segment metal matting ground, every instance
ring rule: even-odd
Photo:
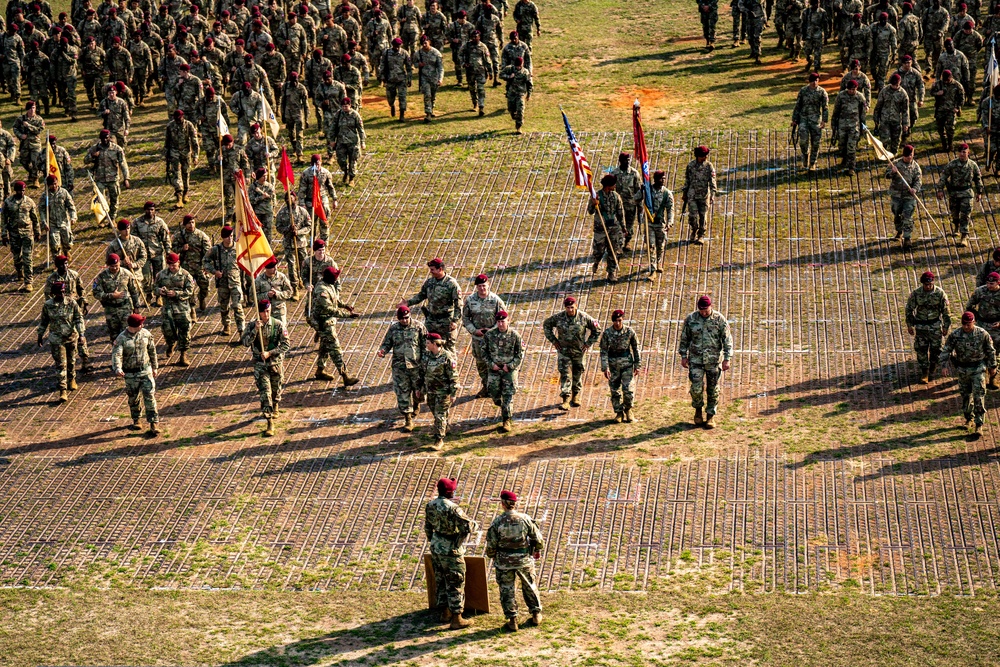
[[[801,177],[786,132],[650,133],[649,154],[676,192],[693,145],[710,144],[722,192],[713,208],[708,245],[690,246],[682,219],[670,233],[664,274],[654,283],[638,278],[646,256],[624,258],[624,282],[611,288],[590,275],[591,221],[584,215],[585,197],[573,191],[564,135],[372,139],[359,186],[344,196],[331,232],[331,248],[344,270],[345,295],[366,317],[339,324],[348,366],[364,379],[356,391],[313,381],[312,333],[303,320],[303,301],[292,308],[288,388],[278,438],[258,438],[257,403],[246,352],[217,338],[217,308],[195,326],[192,367],[167,367],[157,392],[168,437],[153,441],[128,437],[125,393],[107,368],[110,351],[99,306],[87,318],[90,347],[104,370],[85,379],[66,405],[56,405],[47,351],[34,346],[41,294],[21,295],[8,283],[2,296],[6,322],[0,329],[0,584],[54,586],[74,578],[165,587],[401,588],[421,585],[422,507],[437,476],[457,473],[476,519],[487,524],[501,488],[515,487],[541,521],[548,545],[540,576],[546,588],[587,587],[645,589],[670,572],[711,564],[734,589],[803,591],[852,580],[871,593],[966,593],[996,586],[1000,557],[993,521],[997,513],[996,405],[990,396],[986,437],[934,460],[905,463],[880,455],[877,439],[865,447],[832,447],[828,456],[803,456],[783,451],[722,451],[708,459],[635,462],[605,456],[565,458],[558,440],[569,428],[609,414],[609,400],[592,351],[580,411],[560,413],[554,355],[539,325],[571,293],[604,324],[613,308],[625,307],[646,355],[636,394],[643,407],[686,397],[686,376],[675,358],[681,322],[700,293],[709,293],[732,323],[736,352],[722,398],[746,419],[783,414],[790,402],[836,411],[845,404],[869,424],[885,424],[916,411],[930,421],[919,442],[951,439],[958,402],[949,382],[918,388],[902,314],[907,295],[927,267],[939,275],[956,311],[974,286],[974,274],[997,236],[994,184],[976,214],[971,248],[960,252],[945,235],[947,207],[927,196],[934,220],[919,217],[912,254],[896,250],[882,166],[865,163],[855,179],[837,174],[833,155],[824,155],[817,176]],[[425,260],[443,256],[467,293],[474,275],[484,270],[507,301],[527,348],[515,409],[518,429],[536,428],[534,457],[505,458],[500,436],[488,457],[466,457],[460,437],[443,458],[422,452],[389,424],[396,417],[388,362],[373,355],[400,297],[415,294],[426,275]],[[478,384],[465,333],[460,336],[460,399],[453,412],[458,433],[490,428],[498,413],[489,401],[466,400]],[[124,213],[138,213],[144,200],[167,195],[156,156],[136,156],[136,188],[124,194]],[[597,133],[579,137],[596,172],[631,146],[631,134]],[[84,232],[73,262],[88,282],[103,266],[103,232]],[[218,228],[218,181],[200,182],[192,208],[210,232]],[[948,155],[919,155],[929,193]],[[650,432],[646,444],[669,444],[669,436]],[[10,253],[3,253],[0,274],[12,274]]]

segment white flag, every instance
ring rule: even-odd
[[[220,104],[218,119],[218,128],[220,135],[220,137],[230,133],[229,128],[222,113],[221,106]]]
[[[261,89],[261,95],[263,110],[264,122],[266,122],[270,130],[270,134],[272,137],[276,137],[280,131],[280,126],[272,109],[263,94],[263,90]]]
[[[986,66],[985,75],[985,80],[989,82],[988,94],[992,94],[993,88],[1000,84],[1000,69],[997,62],[991,40],[990,49],[990,55]]]

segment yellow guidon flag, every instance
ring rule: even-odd
[[[94,190],[94,194],[92,198],[90,207],[95,216],[98,227],[106,220],[109,220],[109,213],[110,207],[105,197],[97,187],[91,175],[90,180]]]
[[[862,125],[862,129],[864,130],[868,144],[874,149],[879,160],[888,161],[893,159],[893,154],[886,149],[880,140],[873,135],[866,126]]]
[[[57,187],[61,187],[62,183],[62,178],[57,159],[51,142],[46,142],[47,146],[47,154],[46,158],[47,166],[47,176],[55,176]]]
[[[237,170],[234,175],[237,192],[236,193],[236,261],[240,269],[255,279],[268,263],[276,258],[249,201],[245,179],[242,170]]]

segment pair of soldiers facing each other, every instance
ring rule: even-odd
[[[540,626],[542,619],[542,607],[536,582],[535,561],[539,560],[544,546],[543,537],[536,523],[530,516],[516,510],[517,495],[506,489],[500,493],[501,514],[493,520],[487,532],[486,555],[492,559],[502,607],[507,621],[504,628],[516,632],[519,626],[516,581],[520,579],[523,598],[530,614],[530,624]],[[440,622],[450,622],[450,629],[467,628],[472,622],[463,618],[465,594],[465,541],[479,527],[454,500],[457,483],[456,479],[442,478],[437,481],[438,497],[428,502],[425,508],[425,534],[428,540],[436,587],[436,608],[441,609]]]

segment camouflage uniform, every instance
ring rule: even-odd
[[[237,254],[237,248],[235,242],[228,248],[221,242],[214,245],[203,261],[203,269],[208,273],[221,272],[223,276],[215,278],[221,321],[224,328],[228,328],[230,308],[233,312],[237,331],[242,333],[245,324],[243,302],[244,296],[242,291],[241,270],[236,262]]]
[[[440,279],[430,276],[424,281],[418,294],[406,300],[408,306],[412,308],[426,300],[426,306],[420,307],[424,317],[424,323],[428,332],[439,334],[442,338],[442,344],[448,351],[454,351],[456,336],[456,331],[451,330],[452,323],[458,325],[462,320],[461,292],[457,281],[451,275],[446,275]]]
[[[721,390],[719,383],[722,371],[721,362],[730,360],[733,353],[733,341],[728,322],[722,314],[715,310],[706,319],[697,311],[687,316],[684,322],[680,340],[679,353],[682,359],[687,359],[689,364],[688,372],[691,385],[692,406],[697,410],[701,410],[707,394],[706,415],[710,417],[715,415]]]
[[[316,108],[318,129],[326,135],[327,141],[331,141],[329,125],[333,117],[340,107],[342,99],[346,96],[346,89],[341,82],[335,80],[331,78],[329,82],[325,80],[316,85],[313,91],[314,104]]]
[[[64,282],[64,292],[65,298],[74,300],[79,306],[85,317],[89,309],[86,299],[83,283],[77,271],[67,268],[65,272],[60,272],[57,267],[48,277],[43,288],[43,298],[50,299],[53,295],[52,285],[56,282]],[[78,353],[83,362],[83,369],[85,373],[90,370],[90,357],[85,338],[81,337],[77,342]]]
[[[900,18],[897,29],[898,49],[900,58],[905,55],[910,55],[914,63],[916,63],[916,53],[923,34],[919,17],[915,14],[911,12]]]
[[[925,56],[925,71],[935,73],[938,60],[944,47],[944,40],[947,35],[950,21],[950,15],[945,7],[938,7],[928,6],[925,11],[922,22]]]
[[[363,121],[359,113],[353,108],[345,112],[342,107],[333,118],[333,127],[331,132],[335,146],[337,160],[346,181],[351,182],[357,175],[357,163],[360,156],[360,151],[366,140]]]
[[[19,141],[20,165],[26,170],[29,181],[37,182],[39,174],[37,167],[39,157],[42,153],[47,135],[44,120],[36,113],[30,120],[26,114],[17,118],[12,127],[12,132]]]
[[[810,6],[805,9],[802,14],[801,33],[804,49],[808,61],[807,70],[812,71],[821,71],[822,50],[826,39],[829,23],[826,11],[821,7],[814,8]]]
[[[670,189],[664,186],[658,188],[653,184],[651,188],[652,198],[652,210],[653,218],[648,224],[649,239],[655,253],[657,267],[659,267],[665,252],[666,239],[665,232],[673,227],[674,221],[674,196]]]
[[[174,90],[174,97],[176,101],[176,106],[184,112],[186,118],[190,118],[195,117],[201,102],[204,96],[204,88],[201,79],[189,73],[186,77],[182,76],[178,77]]]
[[[505,302],[497,295],[491,292],[483,299],[476,291],[466,297],[462,312],[462,325],[472,336],[472,349],[478,373],[484,390],[487,386],[488,378],[490,370],[489,363],[485,357],[486,338],[476,335],[482,329],[489,330],[495,327],[496,314],[507,309]]]
[[[333,72],[335,79],[344,85],[347,97],[352,100],[352,108],[359,111],[363,106],[363,100],[362,100],[364,84],[363,78],[360,69],[353,64],[354,60],[352,56],[352,63],[338,65]]]
[[[425,350],[426,329],[422,324],[412,320],[405,326],[398,321],[391,324],[379,349],[385,354],[391,353],[392,385],[396,397],[398,411],[405,416],[415,413],[419,405],[416,395],[423,391],[422,356]]]
[[[52,256],[61,254],[69,255],[73,245],[73,226],[77,220],[77,211],[71,194],[66,189],[59,187],[54,194],[47,189],[40,197],[37,209],[37,215],[39,222],[48,226],[48,241]]]
[[[868,66],[868,62],[871,55],[872,43],[871,28],[866,24],[856,25],[852,24],[845,33],[842,39],[844,44],[843,51],[845,55],[842,59],[845,66],[852,60],[858,60],[863,72]]]
[[[895,27],[887,23],[883,26],[876,22],[871,28],[872,46],[872,56],[869,65],[873,78],[873,87],[879,91],[883,90],[885,82],[891,63],[896,62],[897,40]]]
[[[259,393],[262,414],[267,419],[272,419],[281,401],[284,378],[283,359],[289,348],[288,332],[284,322],[272,316],[267,323],[261,326],[258,320],[248,322],[242,332],[242,344],[251,349],[254,363],[253,368],[254,379]],[[266,360],[262,358],[261,337],[264,342],[264,349],[271,354]],[[259,325],[262,334],[257,334]]]
[[[15,103],[19,103],[21,98],[21,63],[25,55],[25,50],[23,41],[17,33],[6,32],[0,35],[0,57],[2,61],[3,76],[6,82],[7,90],[11,93],[11,98]]]
[[[964,162],[959,158],[955,158],[946,165],[941,174],[940,188],[947,191],[953,230],[964,235],[969,233],[974,198],[985,191],[980,169],[977,163],[970,158]]]
[[[390,48],[389,42],[392,34],[392,27],[384,16],[380,18],[373,18],[364,25],[364,39],[367,45],[369,61],[374,65],[377,79],[381,84],[382,71],[379,65],[382,61],[384,51]]]
[[[688,163],[685,173],[685,183],[682,190],[683,197],[687,202],[688,218],[692,239],[701,239],[707,232],[708,215],[713,197],[717,195],[718,190],[717,185],[716,170],[708,158],[700,164],[696,158]]]
[[[109,220],[117,219],[120,190],[119,183],[119,174],[124,181],[129,181],[129,169],[123,148],[112,142],[105,146],[98,142],[89,149],[84,162],[91,171],[96,187],[104,196],[107,200],[109,208]]]
[[[962,401],[963,413],[966,421],[974,419],[977,427],[984,423],[985,411],[984,399],[986,392],[986,370],[995,371],[997,367],[995,348],[990,333],[976,325],[971,332],[967,333],[960,327],[950,333],[940,352],[939,363],[943,364],[950,360],[955,369]]]
[[[468,41],[462,49],[461,54],[464,69],[468,80],[471,99],[474,108],[478,107],[481,111],[485,108],[486,94],[485,84],[490,75],[491,68],[489,51],[482,42]]]
[[[222,147],[221,154],[221,168],[223,176],[223,191],[226,219],[231,220],[235,218],[235,171],[242,170],[244,174],[250,173],[250,164],[245,152],[240,146],[234,144]]]
[[[251,134],[251,125],[255,122],[264,123],[263,99],[256,90],[247,91],[240,89],[231,98],[229,104],[230,109],[237,118],[238,130],[236,142],[239,146],[243,145]]]
[[[192,161],[196,161],[200,153],[200,143],[197,130],[192,122],[185,118],[172,118],[166,126],[165,136],[164,156],[166,160],[167,183],[173,186],[176,197],[186,197],[189,190],[190,180],[190,169]]]
[[[515,5],[512,14],[516,24],[515,28],[521,41],[525,42],[530,48],[532,39],[532,28],[540,32],[540,23],[536,5],[530,0],[519,0]],[[717,0],[709,0],[710,4],[714,4],[715,10],[714,21],[710,17],[712,41],[714,43],[715,25],[718,19],[718,7]],[[706,19],[702,17],[703,27]]]
[[[326,215],[326,222],[322,221],[317,213],[317,219],[319,227],[319,239],[327,240],[329,233],[329,226],[332,215],[332,205],[337,202],[337,194],[332,181],[332,174],[324,167],[311,166],[303,171],[299,180],[298,201],[306,204],[305,208],[311,213],[312,207],[313,179],[317,178],[319,182],[319,191],[323,209]]]
[[[79,60],[82,71],[85,89],[90,106],[94,108],[95,104],[102,97],[105,84],[105,67],[106,55],[104,50],[96,44],[92,47],[88,46],[81,49]]]
[[[97,275],[92,284],[92,292],[96,300],[100,301],[104,308],[106,323],[110,339],[114,342],[125,328],[128,315],[138,310],[140,303],[139,284],[128,269],[119,267],[117,273],[113,273],[110,268],[106,268]],[[124,294],[119,299],[112,296],[116,291]]]
[[[841,166],[846,169],[853,171],[856,161],[857,144],[860,137],[861,126],[865,121],[867,109],[867,104],[861,94],[844,92],[837,95],[832,116],[832,130],[838,141],[838,150],[842,159]]]
[[[513,41],[509,41],[504,47],[501,53],[501,69],[515,64],[517,58],[521,57],[523,67],[530,72],[532,68],[531,53],[530,48],[525,42],[519,41],[516,45]]]
[[[489,396],[497,406],[501,408],[501,418],[505,423],[513,419],[512,400],[518,388],[518,370],[523,360],[523,346],[520,334],[509,327],[505,333],[496,328],[492,328],[484,334],[481,353],[484,364],[488,370],[487,387]],[[502,367],[499,371],[493,369],[493,364]],[[506,364],[508,370],[502,370]]]
[[[892,169],[888,168],[885,175],[893,180],[890,187],[891,197],[891,209],[893,213],[896,233],[902,235],[904,239],[910,239],[913,231],[913,216],[916,206],[916,197],[908,191],[912,187],[918,194],[921,190],[922,182],[921,170],[915,159],[907,164],[900,158],[893,163],[901,176],[905,179],[909,187],[904,185],[899,175],[895,174]]]
[[[49,59],[46,54],[38,50],[31,50],[24,59],[24,70],[26,74],[30,98],[38,103],[40,110],[44,107],[44,114],[48,115],[50,107],[49,89],[51,82],[51,68]]]
[[[143,407],[140,403],[140,395],[145,407],[146,419],[150,425],[158,424],[159,419],[155,397],[155,380],[154,375],[158,369],[158,364],[154,338],[151,332],[143,328],[134,334],[125,329],[115,338],[112,354],[112,368],[114,373],[125,372],[125,385],[132,422],[138,422],[143,413]]]
[[[293,150],[294,154],[301,158],[303,151],[302,137],[304,125],[307,120],[309,94],[305,86],[297,81],[287,80],[282,87],[280,113]]]
[[[475,29],[473,25],[467,21],[463,23],[456,20],[449,25],[446,33],[449,41],[451,53],[453,61],[457,83],[461,86],[464,69],[463,53],[467,43],[471,42],[471,34]]]
[[[103,117],[103,127],[109,130],[119,146],[124,149],[127,144],[127,137],[130,130],[131,116],[127,101],[118,96],[113,100],[106,96],[99,105],[99,109]]]
[[[923,376],[933,374],[937,359],[941,351],[941,342],[951,325],[948,298],[942,289],[936,285],[929,293],[921,286],[912,291],[906,303],[905,318],[907,326],[915,330],[914,348],[918,365]]]
[[[827,91],[821,86],[814,87],[807,85],[800,88],[792,118],[792,122],[798,125],[799,139],[799,145],[805,165],[809,168],[814,168],[820,150],[822,131],[819,124],[829,122],[829,99]]]
[[[642,190],[642,178],[636,168],[630,164],[628,168],[623,170],[620,165],[608,172],[617,177],[616,190],[621,197],[624,213],[624,245],[629,246],[635,234],[635,221]]]
[[[106,51],[106,64],[111,81],[122,81],[127,84],[132,81],[134,70],[132,59],[129,51],[123,45],[114,45]]]
[[[464,557],[466,552],[464,544],[471,533],[478,530],[478,524],[468,516],[457,503],[440,495],[426,504],[424,531],[429,543],[437,593],[436,606],[448,608],[453,614],[461,614],[464,609],[464,588],[466,569]]]
[[[433,11],[429,10],[424,14],[422,23],[423,29],[423,33],[428,37],[431,47],[440,52],[444,51],[445,35],[449,22],[445,14],[438,10]]]
[[[305,265],[307,256],[307,250],[310,246],[312,233],[310,215],[304,208],[295,204],[294,209],[295,224],[293,229],[290,218],[291,216],[287,205],[278,212],[275,221],[276,230],[283,236],[284,257],[288,270],[288,274],[293,286],[302,285],[305,281],[303,277],[302,270]]]
[[[1,210],[3,240],[10,246],[17,278],[27,286],[31,285],[33,278],[33,267],[32,256],[34,243],[41,240],[41,227],[34,202],[27,196],[15,194],[5,199]]]
[[[896,72],[901,78],[901,88],[906,91],[909,105],[909,119],[907,137],[911,133],[919,117],[918,104],[923,104],[925,93],[925,85],[922,77],[918,69],[911,67],[909,71],[905,72],[901,69]]]
[[[560,394],[564,399],[570,395],[577,396],[582,388],[582,381],[585,370],[585,354],[588,348],[598,342],[600,335],[597,321],[579,309],[572,319],[563,311],[546,318],[543,323],[543,329],[546,339],[557,348],[557,364],[560,377]]]
[[[287,324],[287,312],[285,302],[293,296],[294,291],[291,283],[287,275],[279,271],[275,271],[275,276],[269,277],[264,271],[255,279],[255,288],[259,299],[268,299],[271,304],[272,319],[276,318]],[[273,290],[275,294],[269,294]]]
[[[425,117],[430,117],[434,111],[434,107],[439,86],[443,78],[444,70],[442,54],[436,48],[432,47],[425,51],[422,47],[414,53],[413,59],[418,69],[418,80],[420,90],[423,96]]]
[[[147,96],[149,78],[154,69],[154,60],[152,51],[147,43],[140,39],[130,39],[128,46],[129,52],[132,58],[134,70],[132,82],[135,89],[137,103],[142,106]]]
[[[990,336],[993,341],[995,349],[1000,343],[1000,306],[1000,290],[992,291],[985,285],[975,289],[966,305],[965,311],[975,312],[977,326],[982,327]]]
[[[951,150],[956,121],[956,113],[959,112],[965,101],[964,88],[953,78],[947,82],[940,79],[935,81],[930,90],[930,95],[935,99],[935,120],[939,135],[946,150]]]
[[[387,100],[391,111],[395,114],[395,104],[398,96],[400,118],[405,113],[407,106],[407,90],[412,78],[412,64],[410,54],[402,48],[398,50],[390,48],[383,51],[381,60],[380,73],[381,81],[385,85]]]
[[[628,326],[623,326],[619,332],[613,325],[605,329],[600,338],[600,360],[602,373],[610,370],[609,384],[613,411],[617,414],[631,410],[634,399],[634,375],[642,366],[636,333]]]
[[[606,192],[602,189],[598,191],[597,204],[590,202],[588,206],[587,213],[594,216],[593,223],[592,261],[594,265],[593,270],[595,274],[602,260],[606,262],[608,280],[616,280],[618,275],[619,263],[623,251],[624,239],[624,208],[621,196],[616,192]]]
[[[144,283],[152,288],[155,278],[165,266],[165,253],[171,248],[171,236],[168,226],[162,218],[154,215],[150,217],[145,213],[132,221],[131,233],[145,244],[147,262],[144,267]],[[156,300],[154,295],[151,300]]]
[[[249,202],[260,223],[265,235],[269,240],[273,237],[274,225],[274,212],[275,190],[274,185],[266,178],[262,181],[255,179],[250,182],[248,194]]]
[[[436,353],[432,353],[425,350],[421,358],[421,366],[424,385],[424,394],[434,418],[435,435],[440,441],[447,435],[449,415],[449,410],[457,393],[456,361],[453,352],[447,349],[441,349]]]
[[[996,262],[991,258],[984,263],[980,268],[976,278],[976,288],[986,285],[989,274],[993,272],[997,272],[1000,273],[1000,262]]]
[[[490,60],[492,75],[495,83],[499,72],[499,53],[498,32],[501,27],[501,20],[497,12],[482,12],[473,21],[480,33],[481,42],[486,48],[490,56]]]
[[[997,160],[1000,153],[1000,97],[989,95],[982,100],[979,107],[979,115],[984,141],[988,143],[988,152],[986,166],[992,169],[996,175],[1000,164]]]
[[[342,350],[336,330],[336,318],[345,318],[350,316],[351,311],[348,305],[340,299],[339,286],[321,281],[313,290],[310,323],[319,334],[320,342],[317,359],[317,368],[319,372],[323,372],[329,360],[343,376],[346,376],[346,369],[342,354]]]
[[[910,105],[907,93],[901,86],[897,89],[890,85],[882,88],[879,94],[873,115],[878,135],[889,152],[894,153],[898,151],[904,128],[908,129]]]
[[[173,237],[173,251],[180,256],[180,265],[192,275],[198,287],[199,310],[205,311],[207,298],[209,291],[209,279],[203,268],[203,262],[212,246],[212,242],[209,236],[203,231],[197,228],[189,233],[182,226]],[[194,304],[194,294],[190,301]],[[183,249],[186,244],[189,250]],[[196,320],[195,313],[192,320]]]
[[[228,108],[225,102],[217,94],[211,100],[206,96],[202,99],[197,115],[197,120],[202,144],[205,148],[209,168],[213,170],[218,167],[219,161],[220,139],[218,121],[220,114],[229,125]]]
[[[40,322],[37,329],[38,343],[42,345],[44,333],[49,330],[48,340],[51,354],[59,373],[58,388],[63,391],[68,389],[71,382],[75,383],[75,361],[77,354],[77,342],[85,337],[85,326],[80,305],[68,294],[71,298],[49,299],[43,304]]]
[[[500,590],[501,603],[505,616],[508,620],[517,618],[518,608],[515,583],[518,578],[521,582],[522,594],[529,613],[533,614],[541,612],[542,608],[538,589],[535,580],[535,571],[533,554],[542,550],[544,546],[542,534],[534,520],[527,515],[509,508],[494,520],[487,532],[486,556],[493,558],[496,579]]]
[[[243,149],[250,163],[251,172],[255,172],[257,169],[262,167],[267,168],[269,173],[274,173],[272,162],[280,156],[278,145],[272,137],[262,135],[259,139],[251,135]]]
[[[11,195],[11,188],[13,180],[13,164],[17,154],[17,144],[12,134],[0,126],[0,175],[2,175],[3,191],[3,198],[4,200]]]
[[[322,282],[324,272],[326,268],[330,268],[339,269],[337,262],[327,254],[322,260],[318,260],[313,253],[306,259],[303,265],[303,276],[314,287]]]
[[[194,295],[195,285],[193,276],[186,270],[180,267],[175,274],[167,268],[156,273],[154,286],[155,294],[159,295],[161,289],[176,292],[174,296],[161,296],[163,307],[161,312],[162,320],[162,331],[168,348],[171,352],[175,344],[180,352],[188,350],[190,345],[191,311],[191,300]]]

